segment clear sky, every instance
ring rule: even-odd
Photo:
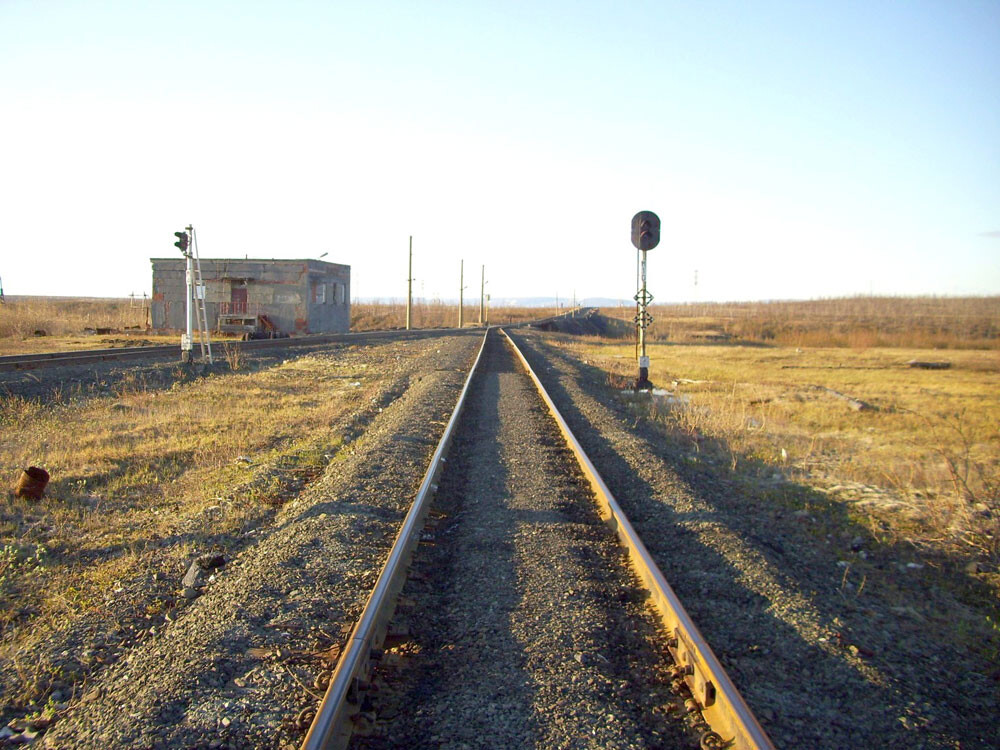
[[[175,256],[172,233],[193,222],[203,257],[319,257],[351,265],[354,297],[404,297],[408,235],[414,235],[415,292],[429,298],[457,296],[459,260],[464,258],[470,295],[478,295],[479,265],[485,263],[493,298],[536,295],[632,297],[636,257],[629,240],[630,217],[639,210],[656,210],[663,222],[661,245],[649,253],[651,290],[658,301],[800,298],[857,294],[1000,294],[1000,1],[710,2],[285,2],[1,0],[0,5],[0,273],[6,293],[117,296],[150,290],[150,257]]]

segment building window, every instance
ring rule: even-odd
[[[341,305],[345,304],[346,298],[346,285],[341,283],[335,283],[336,304]]]
[[[320,304],[326,304],[326,285],[322,283],[315,283],[313,288],[314,290],[314,302]]]

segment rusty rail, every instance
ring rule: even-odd
[[[470,384],[481,360],[487,338],[491,333],[487,330],[478,354],[458,398],[455,408],[440,440],[412,505],[397,536],[378,580],[339,660],[325,695],[301,747],[306,750],[346,746],[350,736],[350,710],[360,704],[361,688],[370,671],[371,651],[381,646],[387,626],[395,610],[396,599],[405,581],[409,562],[420,535],[454,432],[465,403]]]
[[[669,638],[668,647],[701,710],[707,724],[725,743],[717,746],[742,750],[773,750],[772,744],[651,556],[618,503],[589,459],[525,357],[506,331],[502,331],[542,397],[595,494],[602,518],[616,533],[627,550],[633,568],[648,590]]]

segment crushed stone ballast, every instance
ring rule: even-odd
[[[702,748],[769,748],[773,746],[664,577],[517,346],[502,330],[489,330],[415,498],[365,608],[344,647],[302,747],[310,749],[347,746],[355,730],[370,737],[372,726],[378,723],[378,695],[387,691],[372,681],[380,663],[400,634],[387,638],[416,551],[423,540],[434,539],[434,533],[424,527],[443,473],[447,473],[449,447],[460,426],[472,386],[485,368],[494,379],[507,377],[506,385],[495,385],[497,403],[484,412],[480,409],[475,425],[465,429],[483,432],[483,414],[496,414],[499,423],[541,419],[537,414],[550,414],[547,430],[562,437],[550,442],[564,454],[563,475],[547,480],[551,490],[535,490],[522,509],[517,482],[509,482],[499,493],[501,511],[506,504],[519,509],[519,518],[534,519],[538,527],[528,533],[548,533],[548,527],[566,525],[571,536],[583,534],[572,519],[583,493],[566,489],[563,484],[583,485],[597,502],[598,515],[622,543],[634,576],[631,580],[645,591],[660,623],[659,642],[650,652],[668,653],[674,662],[663,666],[663,683],[670,683],[689,727],[696,731]],[[531,671],[532,662],[551,660],[545,653],[536,655],[527,650],[521,657],[524,673],[521,683],[533,685],[537,697],[525,700],[534,707],[520,709],[534,724],[534,736],[564,741],[583,731],[596,738],[598,727],[586,728],[573,725],[554,729],[548,726],[548,718],[561,712],[576,718],[596,713],[590,704],[579,710],[568,704],[574,694],[590,694],[584,689],[550,684]],[[511,435],[497,438],[498,446],[486,455],[516,457],[518,441],[537,440],[544,446],[549,440],[535,428],[513,425]],[[579,597],[579,590],[548,590],[553,605],[533,603],[532,615],[544,631],[547,617],[562,618],[565,602]],[[626,695],[626,702],[602,705],[608,725],[623,720],[619,714],[644,712],[643,696]],[[528,399],[527,387],[510,385],[510,379],[520,366],[519,378],[529,377],[538,393],[533,403]],[[524,614],[516,610],[529,598],[530,591],[516,595],[508,605],[512,624]],[[569,657],[582,665],[597,659],[609,663],[615,660],[574,651],[571,644]],[[535,574],[520,567],[502,586],[521,585]],[[517,458],[507,458],[509,465],[499,472],[517,478]],[[529,504],[545,502],[549,494],[561,498],[552,508]],[[549,710],[537,705],[546,696],[557,696]],[[392,709],[392,714],[422,710],[408,702],[403,710]],[[515,709],[508,707],[496,712],[499,723]],[[497,740],[509,739],[509,727],[497,729]],[[554,671],[551,665],[538,668],[548,681]],[[519,539],[494,540],[495,544],[518,546]],[[534,443],[521,442],[525,456],[537,447]],[[556,559],[539,565],[557,569],[564,563]],[[512,408],[509,400],[520,387],[519,404]],[[495,521],[473,521],[472,532],[482,531],[482,524]],[[601,559],[602,553],[580,553],[584,559]],[[623,649],[622,644],[609,639],[608,649]],[[622,606],[620,602],[605,600],[604,607]],[[580,550],[579,538],[565,549]],[[444,535],[435,546],[449,544]],[[456,703],[475,704],[476,697]],[[553,537],[552,549],[558,548],[559,540]],[[571,631],[564,640],[575,639]],[[506,356],[509,364],[497,360]],[[450,739],[439,734],[438,741]],[[536,464],[530,470],[542,471]],[[518,366],[510,352],[521,362]]]

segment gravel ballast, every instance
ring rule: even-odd
[[[274,522],[205,582],[197,597],[171,611],[170,617],[88,686],[88,690],[44,736],[46,747],[127,748],[145,747],[296,748],[308,726],[302,711],[313,708],[322,692],[317,679],[329,671],[344,630],[354,622],[373,583],[458,394],[482,336],[474,332],[422,342],[409,350],[410,361],[379,404],[367,430],[319,479],[280,511]]]
[[[533,385],[504,340],[495,334],[489,341],[443,473],[434,506],[434,517],[402,595],[405,605],[391,628],[408,636],[388,650],[376,672],[368,736],[353,739],[357,748],[422,747],[590,747],[594,748],[697,747],[698,734],[687,725],[682,696],[672,692],[662,636],[613,533],[599,519],[594,498]]]

